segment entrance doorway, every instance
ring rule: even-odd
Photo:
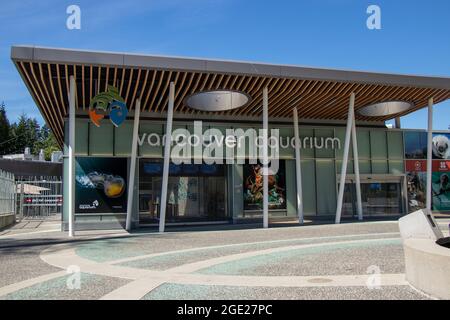
[[[362,175],[360,179],[361,181],[361,193],[363,213],[363,217],[391,216],[402,215],[406,213],[406,204],[407,206],[405,183],[406,183],[405,176],[381,175]],[[346,217],[357,217],[357,206],[356,189],[354,175],[348,175],[346,181],[344,196],[342,216]]]
[[[228,220],[226,204],[226,190],[225,165],[187,164],[174,165],[176,164],[170,164],[167,194],[166,223],[207,222],[214,222],[223,221]],[[161,192],[162,178],[162,161],[154,159],[140,159],[139,184],[139,218],[140,224],[156,224],[159,220]]]

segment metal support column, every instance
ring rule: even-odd
[[[69,103],[69,135],[68,158],[68,162],[69,172],[67,182],[68,180],[68,207],[69,213],[68,217],[69,221],[69,237],[74,237],[75,233],[74,227],[75,201],[75,135],[75,115],[76,93],[76,85],[74,77],[70,76]]]
[[[268,229],[269,223],[269,217],[268,212],[269,206],[268,197],[269,199],[268,190],[268,174],[269,176],[268,167],[268,89],[266,86],[263,90],[263,150],[263,171],[262,169],[263,175],[263,227]]]
[[[304,224],[303,201],[302,185],[301,162],[300,138],[299,132],[298,119],[298,113],[297,108],[294,108],[293,111],[294,130],[295,148],[296,173],[297,198],[297,212],[300,224]]]
[[[164,232],[165,226],[165,221],[167,201],[167,195],[169,172],[170,161],[171,141],[172,130],[173,114],[175,91],[175,86],[172,81],[170,84],[167,119],[165,136],[164,155],[163,175],[162,179],[161,196],[160,211],[159,232]]]
[[[427,140],[427,160],[426,193],[426,208],[430,210],[432,209],[432,142],[433,120],[433,102],[434,104],[433,98],[430,98],[428,102],[428,128],[427,135],[428,133]]]
[[[355,95],[353,92],[350,97],[350,100],[347,120],[345,141],[344,146],[344,150],[341,171],[339,189],[335,219],[335,223],[338,224],[340,223],[342,210],[345,187],[345,183],[347,168],[349,152],[350,142],[352,127],[354,108]]]
[[[129,181],[128,188],[127,207],[126,226],[126,230],[129,231],[131,230],[132,214],[133,202],[134,198],[134,194],[135,186],[134,188],[135,180],[136,167],[137,157],[137,149],[138,141],[139,125],[141,102],[139,98],[136,101],[134,116],[134,122],[132,138],[131,158],[130,165]]]
[[[359,220],[363,220],[362,200],[361,193],[360,175],[359,164],[359,159],[357,142],[356,127],[356,120],[354,110],[353,111],[352,115],[353,117],[352,126],[353,158],[354,163],[355,183],[356,190],[357,206],[357,210],[358,218]]]

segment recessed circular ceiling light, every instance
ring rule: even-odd
[[[215,111],[225,111],[235,109],[242,107],[246,105],[251,101],[251,97],[245,93],[237,91],[227,90],[217,90],[213,91],[207,91],[196,93],[190,96],[185,100],[185,104],[189,107],[197,110],[204,111],[214,112]]]
[[[403,101],[387,101],[385,102],[380,102],[369,105],[362,108],[358,110],[358,113],[363,116],[373,117],[393,115],[406,111],[414,107],[414,103]]]

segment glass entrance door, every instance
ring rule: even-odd
[[[170,164],[167,194],[166,222],[193,222],[224,221],[229,219],[226,206],[226,173],[224,165],[188,164],[190,165],[182,164],[180,165]],[[162,178],[162,161],[158,159],[140,159],[139,184],[139,219],[141,224],[157,224],[159,219]]]
[[[405,206],[403,185],[404,177],[366,177],[361,179],[361,196],[364,216],[378,216],[401,215],[405,213]],[[356,189],[353,177],[347,179],[344,193],[343,216],[352,217],[357,217],[356,198]]]

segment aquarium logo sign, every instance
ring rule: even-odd
[[[110,120],[114,126],[118,127],[124,122],[128,114],[128,110],[124,99],[120,95],[118,89],[113,86],[108,85],[107,91],[97,94],[91,101],[89,107],[89,116],[92,123],[98,127],[100,127],[100,123],[103,118],[108,114]]]

